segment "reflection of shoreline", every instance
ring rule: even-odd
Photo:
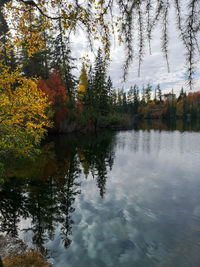
[[[168,120],[150,119],[143,119],[143,120],[135,122],[134,127],[135,130],[151,130],[168,131],[172,131],[176,130],[182,132],[186,131],[190,131],[195,132],[200,131],[200,121],[196,120],[194,121],[178,120],[166,121]]]
[[[200,130],[196,124],[190,126],[190,130],[186,130],[186,126],[183,131],[182,125],[182,121],[177,121],[177,123],[180,123],[179,128],[175,130],[173,130],[166,125],[163,121],[155,120],[154,121],[150,120],[146,120],[142,125],[135,125],[135,129],[130,131],[123,132],[119,132],[116,138],[116,147],[123,150],[130,149],[133,153],[151,154],[151,153],[159,155],[159,151],[163,150],[167,153],[174,152],[174,146],[176,145],[175,152],[180,153],[186,152],[193,153],[198,152],[199,134]],[[191,142],[184,136],[194,134],[193,138],[195,138],[196,142]],[[176,136],[176,142],[174,145],[174,133]],[[158,127],[154,127],[154,123],[156,121]]]
[[[37,248],[42,254],[46,255],[46,245],[47,240],[54,240],[55,231],[58,226],[60,229],[60,237],[66,249],[70,246],[72,239],[72,226],[74,222],[72,216],[75,209],[73,205],[76,198],[81,192],[80,175],[82,171],[86,179],[89,174],[95,178],[101,197],[105,195],[107,174],[112,167],[114,159],[114,139],[115,133],[109,132],[94,136],[80,136],[79,139],[73,136],[50,137],[46,144],[43,145],[42,152],[34,162],[27,160],[18,160],[13,162],[1,191],[0,200],[0,232],[7,234],[10,233],[13,239],[18,236],[20,231],[31,231],[32,239],[32,247]],[[20,225],[20,221],[30,219],[30,229],[21,229]]]

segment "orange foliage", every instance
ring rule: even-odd
[[[60,122],[61,122],[66,119],[66,118],[69,114],[69,112],[67,108],[67,100],[68,102],[67,91],[65,85],[62,84],[61,78],[59,72],[55,69],[45,83],[45,81],[44,81],[40,78],[38,82],[38,87],[48,96],[49,102],[50,102],[55,113],[55,127],[59,127]]]
[[[196,106],[200,101],[200,92],[195,92],[193,93],[189,93],[186,99],[186,100],[188,104],[192,104]]]
[[[62,83],[60,75],[58,71],[56,70],[54,70],[46,82],[45,82],[40,78],[38,82],[38,86],[48,97],[50,102],[54,105],[59,105],[65,103],[65,101],[67,98],[67,91],[65,87]]]

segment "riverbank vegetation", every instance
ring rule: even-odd
[[[3,263],[3,267],[14,267],[18,266],[27,267],[35,266],[46,267],[51,267],[52,265],[44,261],[43,257],[39,252],[32,250],[24,254],[17,255],[13,257],[4,259],[2,265]]]
[[[153,87],[149,84],[141,90],[135,85],[129,89],[130,90],[126,93],[122,90],[118,90],[117,94],[117,98],[116,107],[119,112],[128,114],[136,119],[163,119],[172,121],[177,119],[190,120],[195,120],[200,118],[200,91],[185,93],[183,87],[180,91],[179,95],[177,97],[172,88],[172,91],[164,94],[159,85],[157,85],[153,91]]]

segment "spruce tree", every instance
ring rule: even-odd
[[[157,88],[155,88],[154,91],[154,102],[157,103]]]
[[[162,102],[162,93],[160,88],[160,84],[158,84],[156,88],[157,93],[159,102]]]
[[[146,104],[145,97],[145,89],[143,85],[142,92],[142,97],[141,104],[144,105]]]
[[[137,114],[139,105],[138,93],[138,89],[137,85],[134,85],[133,93],[134,97],[134,104],[133,108],[134,114]]]
[[[44,44],[44,47],[40,47],[40,49],[30,56],[27,48],[27,44],[26,41],[23,42],[21,47],[20,62],[22,67],[22,71],[25,77],[41,77],[46,80],[49,76],[49,68],[50,52],[48,48],[48,43],[49,39],[51,39],[49,35],[47,33],[47,29],[42,27],[43,21],[43,17],[41,16],[37,17],[32,14],[34,13],[30,13],[30,18],[29,25],[30,23],[30,28],[36,28],[40,29],[41,33],[41,38]]]
[[[109,96],[108,88],[106,85],[106,66],[105,61],[102,54],[102,50],[100,49],[99,48],[95,62],[94,75],[93,89],[95,92],[95,103],[92,104],[95,104],[98,110],[97,112],[99,115],[99,116],[103,115],[103,116],[108,114],[109,110]]]
[[[132,85],[128,91],[127,99],[128,107],[128,113],[131,113],[129,114],[133,113],[133,105],[134,101],[133,92],[133,88]]]
[[[178,96],[178,101],[182,100],[182,98],[183,100],[186,95],[182,86],[180,93],[179,98]]]
[[[71,55],[71,50],[70,46],[69,41],[65,35],[64,36],[63,24],[62,24],[60,19],[59,19],[55,28],[56,30],[54,33],[54,37],[51,42],[52,42],[51,48],[52,52],[51,57],[51,68],[58,70],[61,75],[62,80],[65,84],[70,100],[73,101],[73,97],[75,88],[77,84],[77,81],[75,77],[72,73],[72,70],[76,68],[74,63],[75,59]]]
[[[151,98],[151,93],[152,87],[148,82],[147,87],[145,90],[145,98],[147,105],[149,103]]]
[[[109,76],[106,83],[107,90],[109,99],[109,102],[110,106],[113,106],[113,92],[114,94],[113,88],[113,84],[110,76]]]
[[[127,101],[126,92],[122,91],[122,111],[123,113],[127,113]]]

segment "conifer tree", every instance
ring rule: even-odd
[[[138,89],[137,85],[134,85],[133,93],[134,95],[134,110],[133,108],[134,114],[137,114],[139,105],[138,93]]]
[[[43,27],[42,26],[43,22],[43,18],[42,16],[36,17],[36,15],[30,11],[29,22],[30,29],[34,30],[34,28],[38,28],[41,32],[41,38],[44,44],[44,47],[39,47],[41,48],[30,56],[29,51],[27,46],[27,42],[25,36],[23,36],[24,40],[21,46],[21,52],[19,61],[20,61],[22,67],[22,71],[24,76],[29,78],[34,77],[41,77],[46,80],[49,76],[49,67],[50,53],[48,47],[48,41],[46,40],[52,39],[47,34],[47,29]]]
[[[107,81],[106,85],[109,98],[109,103],[112,107],[113,105],[113,94],[114,90],[113,92],[113,86],[112,81],[110,75],[107,80]]]
[[[133,89],[132,85],[128,91],[127,97],[127,101],[130,106],[133,102]]]
[[[159,102],[162,102],[162,93],[160,88],[160,84],[158,84],[156,88],[156,89],[158,96]]]
[[[186,95],[182,86],[180,93],[179,98],[178,96],[178,101],[179,101],[185,98]]]
[[[147,105],[149,103],[151,98],[151,93],[152,87],[148,82],[147,87],[145,90],[145,98]]]
[[[124,92],[123,88],[122,90],[122,111],[123,113],[127,113],[127,101],[126,92]]]
[[[108,94],[109,96],[108,88],[106,85],[106,66],[105,61],[102,54],[102,50],[100,49],[99,48],[95,62],[94,75],[93,85],[93,89],[95,92],[95,98],[96,102],[94,103],[97,107],[98,111],[97,113],[100,115],[104,115],[108,114],[109,110],[109,101]]]
[[[21,62],[23,74],[24,76],[29,78],[34,77],[42,77],[43,79],[47,79],[49,75],[49,71],[48,67],[45,63],[45,59],[47,56],[47,51],[43,50],[44,51],[38,51],[33,55],[30,57],[29,58],[27,50],[24,45],[23,47],[22,45],[21,56],[20,60]]]
[[[54,34],[54,38],[52,41],[52,57],[51,66],[53,69],[57,69],[61,75],[62,80],[65,84],[70,100],[72,101],[73,96],[77,81],[75,77],[72,73],[72,70],[76,68],[74,64],[75,59],[71,56],[71,49],[69,43],[69,41],[64,34],[63,25],[60,19],[57,22],[56,29],[55,27],[56,30]]]
[[[154,101],[156,104],[157,100],[157,88],[155,88],[154,91]]]
[[[142,97],[141,104],[144,105],[145,105],[146,101],[145,103],[145,89],[143,85],[142,92]]]

